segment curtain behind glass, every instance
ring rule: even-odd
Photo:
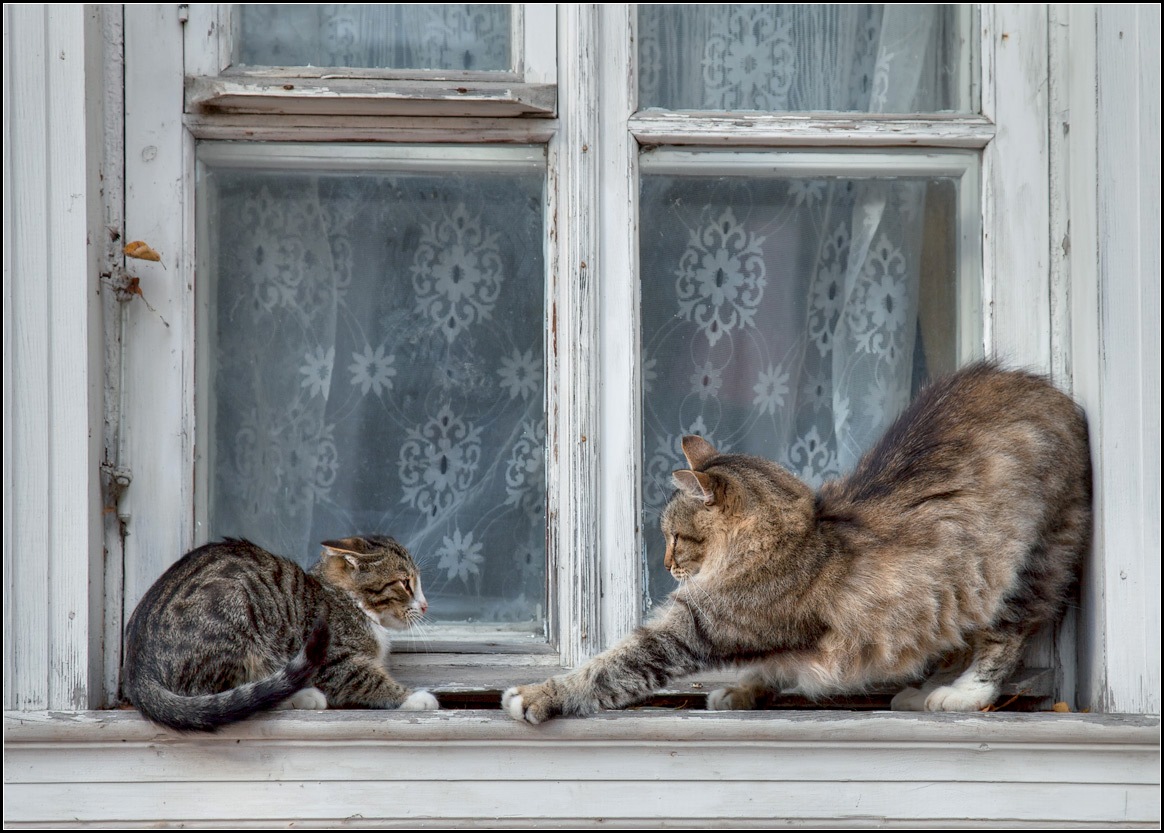
[[[250,66],[294,66],[501,71],[511,69],[511,10],[508,5],[468,4],[242,4],[235,7],[237,22],[234,64]]]
[[[539,630],[545,578],[543,319],[543,179],[541,175],[373,175],[277,173],[224,169],[210,172],[200,198],[210,200],[211,388],[209,535],[243,536],[306,565],[316,560],[320,541],[356,533],[389,533],[405,543],[419,561],[433,620],[526,621]]]
[[[751,453],[777,460],[814,486],[847,471],[907,403],[919,379],[926,377],[926,349],[948,354],[953,332],[939,345],[919,341],[920,273],[928,194],[944,194],[948,218],[957,191],[952,182],[909,180],[777,179],[760,175],[755,178],[643,177],[640,202],[644,385],[644,551],[651,598],[659,599],[675,585],[664,569],[656,516],[671,492],[670,471],[686,465],[678,442],[685,433],[701,434],[722,450]],[[928,112],[950,107],[952,74],[940,56],[952,54],[950,7],[922,6],[640,6],[641,104],[683,108],[791,110],[857,110],[882,113]],[[951,248],[956,234],[947,228],[944,239]]]
[[[639,5],[639,52],[640,108],[784,111],[845,111],[883,113],[962,111],[969,109],[968,64],[961,40],[971,33],[961,32],[960,10],[953,5],[756,5],[722,4],[652,5]]]

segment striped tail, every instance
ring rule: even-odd
[[[214,731],[225,725],[242,720],[256,713],[274,708],[302,689],[308,687],[315,673],[324,662],[330,637],[330,631],[326,618],[319,616],[301,651],[282,669],[266,678],[215,694],[187,696],[175,694],[151,679],[139,680],[129,693],[131,700],[147,719],[157,724],[179,731]]]

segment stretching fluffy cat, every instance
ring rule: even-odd
[[[893,709],[976,711],[995,701],[1001,683],[1016,667],[1028,636],[1061,614],[1091,533],[1091,473],[1086,420],[1079,407],[1042,377],[979,363],[926,387],[847,477],[825,484],[817,493],[777,464],[759,458],[718,452],[701,437],[685,436],[682,446],[691,468],[674,472],[677,490],[662,515],[667,567],[682,583],[656,617],[619,644],[568,674],[505,691],[502,705],[514,718],[537,724],[558,714],[579,715],[635,703],[674,677],[728,664],[751,665],[738,684],[709,694],[708,709],[753,708],[764,694],[794,685],[810,696],[911,679],[964,650],[970,663],[956,680],[936,675],[920,689],[907,688],[893,699]]]
[[[428,691],[410,691],[393,680],[385,665],[389,648],[387,628],[402,629],[419,620],[427,608],[417,570],[409,553],[391,537],[367,536],[324,542],[322,559],[310,572],[249,542],[231,539],[197,548],[172,565],[143,596],[128,624],[122,677],[124,694],[151,721],[181,731],[209,731],[273,707],[438,709],[438,702]]]

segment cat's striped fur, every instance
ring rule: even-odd
[[[810,697],[885,682],[909,682],[962,658],[954,674],[936,675],[920,689],[908,688],[894,699],[894,708],[940,711],[975,711],[993,702],[1032,632],[1061,615],[1091,535],[1091,472],[1086,421],[1081,409],[1043,377],[983,362],[926,387],[849,475],[814,491],[782,467],[757,457],[719,453],[701,437],[684,437],[683,448],[691,468],[675,472],[676,491],[662,517],[667,566],[682,583],[656,617],[619,644],[568,674],[506,691],[502,704],[515,718],[537,723],[559,714],[575,715],[632,704],[674,677],[727,664],[751,666],[737,685],[709,695],[709,709],[752,708],[769,692],[796,685]]]
[[[127,627],[122,680],[123,694],[151,721],[181,731],[210,731],[263,710],[284,706],[302,708],[437,708],[435,697],[424,691],[413,692],[393,680],[386,667],[389,644],[386,628],[400,629],[420,620],[427,607],[416,568],[407,550],[388,536],[364,536],[324,542],[322,559],[310,572],[249,542],[232,539],[206,545],[185,555],[162,575],[140,601]]]

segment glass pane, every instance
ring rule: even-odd
[[[545,596],[544,221],[544,160],[522,171],[434,173],[411,170],[337,171],[203,164],[199,195],[202,229],[199,278],[206,281],[203,333],[208,425],[201,427],[208,486],[207,536],[243,536],[307,566],[316,560],[322,540],[358,533],[391,534],[417,558],[434,622],[523,623],[524,632],[541,636]]]
[[[233,64],[247,66],[295,66],[498,71],[511,70],[511,7],[500,4],[242,4],[235,6],[236,33]]]
[[[950,5],[690,4],[682,5],[638,5],[640,109],[655,107],[676,110],[837,111],[879,113],[970,112],[978,108],[971,95],[971,46],[974,42],[970,7]]]
[[[814,486],[851,469],[862,452],[880,435],[926,378],[954,369],[958,361],[958,182],[947,178],[844,179],[758,176],[642,176],[640,253],[643,382],[644,546],[651,598],[659,601],[676,585],[663,566],[664,542],[659,532],[659,514],[673,491],[671,471],[687,467],[679,442],[684,434],[701,434],[719,449],[774,459]]]

